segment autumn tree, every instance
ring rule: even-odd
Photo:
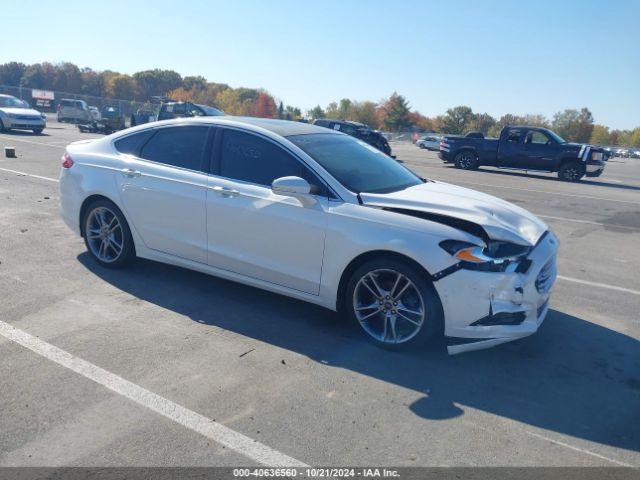
[[[313,119],[325,118],[326,116],[326,112],[319,106],[321,105],[316,105],[315,107],[307,111],[307,117]]]
[[[346,118],[350,120],[365,124],[373,128],[379,128],[378,121],[377,106],[374,102],[368,101],[364,101],[362,102],[351,102]]]
[[[608,128],[599,124],[595,124],[593,128],[590,139],[589,138],[589,143],[599,145],[609,145],[611,140],[611,136]]]
[[[483,134],[488,135],[489,131],[496,125],[496,121],[490,114],[486,113],[482,113],[478,114],[474,114],[468,126],[469,130],[482,132]]]
[[[147,99],[153,96],[164,96],[170,91],[182,86],[182,77],[177,72],[170,70],[155,69],[136,72],[133,76],[139,94],[141,98]]]
[[[2,64],[0,66],[0,85],[18,86],[20,85],[20,81],[23,76],[26,69],[26,65],[20,62],[13,61],[8,63]]]
[[[577,142],[585,143],[589,142],[594,127],[593,116],[587,108],[583,108],[579,111],[572,109],[567,109],[561,112],[557,112],[554,116],[552,126],[554,131],[567,140]]]
[[[457,106],[446,111],[442,128],[443,133],[456,134],[462,134],[471,129],[475,118],[474,114],[471,108],[467,106]]]
[[[410,126],[411,122],[409,115],[410,113],[410,107],[406,98],[396,92],[394,92],[389,98],[381,103],[380,107],[380,114],[382,126],[391,131],[399,131]]]
[[[284,118],[288,120],[298,120],[302,117],[302,113],[300,109],[296,107],[290,106],[292,105],[287,105],[284,110]]]
[[[128,75],[118,74],[110,78],[106,88],[108,96],[117,99],[125,99],[129,100],[134,99],[136,92],[136,84],[135,79]]]
[[[265,92],[260,92],[254,102],[252,106],[251,112],[253,116],[257,117],[266,118],[276,118],[277,114],[277,108],[273,97],[269,94]]]

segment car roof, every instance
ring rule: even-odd
[[[245,126],[254,127],[253,130],[263,129],[284,137],[296,135],[313,134],[317,133],[322,134],[332,133],[338,135],[345,135],[337,131],[333,131],[323,127],[301,122],[266,118],[245,117],[225,115],[223,116],[193,117],[186,119],[178,119],[159,122],[157,123],[168,124],[197,123],[216,124],[234,126]]]

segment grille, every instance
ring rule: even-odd
[[[545,264],[538,275],[535,283],[537,291],[542,294],[548,293],[556,279],[556,269],[555,258]]]
[[[21,120],[40,120],[41,118],[40,116],[30,115],[16,115],[14,118]]]

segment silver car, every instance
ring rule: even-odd
[[[46,126],[46,118],[45,114],[31,108],[27,102],[12,96],[0,94],[0,132],[12,129],[31,130],[36,134],[40,134]]]
[[[439,151],[440,140],[443,138],[439,135],[426,135],[416,142],[416,146],[422,149],[426,149],[435,151]]]
[[[58,107],[57,118],[58,122],[62,122],[67,121],[75,123],[88,123],[92,121],[92,115],[87,104],[84,100],[68,99],[62,99]]]

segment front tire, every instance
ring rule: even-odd
[[[40,135],[42,133],[43,129],[34,129],[32,130],[35,135]]]
[[[558,172],[558,176],[560,180],[571,182],[577,182],[585,175],[585,171],[584,167],[580,162],[576,161],[570,161],[562,164]]]
[[[424,143],[421,143],[419,146],[420,149],[425,149],[427,148]]]
[[[353,273],[348,283],[344,303],[346,311],[351,320],[363,330],[370,341],[379,346],[391,349],[403,348],[412,345],[423,345],[436,336],[442,334],[442,311],[439,299],[432,284],[426,277],[425,272],[418,269],[409,263],[393,258],[380,257],[366,262]]]
[[[467,170],[476,170],[479,166],[477,155],[473,151],[469,150],[464,150],[455,155],[454,162],[456,168]]]
[[[2,121],[1,119],[0,121],[0,132],[5,132],[6,130]]]
[[[122,213],[117,206],[107,199],[98,199],[90,204],[85,210],[82,222],[83,230],[83,237],[88,251],[95,261],[104,267],[113,268],[120,268],[131,262],[135,257],[135,248],[128,224]]]

